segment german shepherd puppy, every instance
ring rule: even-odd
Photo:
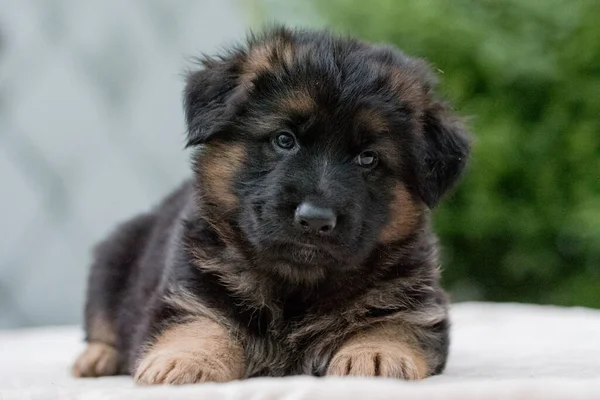
[[[188,74],[184,97],[189,147],[193,148],[193,178],[167,197],[158,207],[119,226],[96,250],[91,271],[85,313],[86,349],[73,366],[75,376],[89,377],[131,373],[139,384],[181,384],[210,381],[221,382],[259,376],[284,376],[297,374],[379,376],[418,380],[443,371],[449,348],[448,300],[439,285],[438,245],[431,228],[430,211],[461,176],[470,151],[468,133],[446,104],[434,95],[434,79],[426,64],[386,45],[375,45],[323,31],[293,30],[278,26],[217,57],[203,57],[201,69]]]

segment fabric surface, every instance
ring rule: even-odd
[[[576,308],[565,308],[511,304],[461,303],[453,306],[452,315],[453,323],[451,353],[447,369],[443,375],[416,382],[379,379],[293,377],[271,379],[265,378],[221,384],[208,384],[179,387],[136,387],[129,376],[92,379],[73,379],[69,372],[72,361],[83,348],[81,327],[58,327],[0,332],[0,399],[168,399],[287,400],[314,399],[495,399],[600,399],[600,311]]]

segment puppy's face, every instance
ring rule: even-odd
[[[335,38],[324,32],[293,32],[280,28],[250,42],[246,48],[235,50],[220,60],[204,60],[205,69],[190,75],[185,96],[190,145],[200,147],[195,156],[196,175],[201,187],[203,204],[215,226],[226,222],[243,232],[244,238],[262,262],[278,269],[282,265],[300,270],[355,268],[376,248],[405,240],[422,225],[425,208],[434,206],[440,197],[457,179],[466,161],[468,143],[461,125],[448,115],[444,106],[432,97],[432,81],[425,66],[390,47],[374,46],[349,39]]]

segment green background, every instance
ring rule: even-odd
[[[600,2],[590,1],[488,0],[428,0],[410,1],[388,0],[335,0],[298,2],[259,2],[250,7],[259,22],[282,20],[297,24],[329,27],[372,41],[393,43],[411,55],[425,58],[439,71],[442,92],[462,115],[470,116],[470,125],[476,139],[469,169],[462,183],[436,212],[435,225],[444,246],[444,283],[455,300],[514,301],[600,307],[600,22]]]

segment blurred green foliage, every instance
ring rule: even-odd
[[[326,25],[371,41],[394,43],[410,55],[426,58],[440,73],[441,91],[463,115],[471,116],[470,123],[476,138],[469,170],[460,186],[437,211],[435,222],[444,247],[444,279],[455,300],[473,299],[499,301],[519,301],[600,307],[600,1],[586,0],[416,0],[412,1],[390,0],[312,0],[311,5]]]

